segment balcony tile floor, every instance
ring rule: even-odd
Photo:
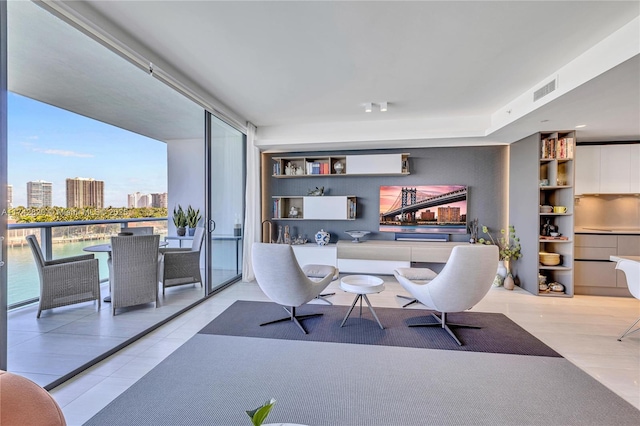
[[[617,342],[618,335],[640,316],[640,301],[635,299],[589,296],[576,296],[572,298],[537,297],[519,289],[508,291],[501,288],[492,288],[486,298],[472,310],[503,313],[640,410],[640,332]],[[235,284],[115,354],[52,390],[52,394],[61,406],[69,425],[81,425],[155,366],[222,312],[236,300],[268,301],[255,282],[241,282]],[[406,301],[395,296],[406,293],[392,277],[384,276],[386,291],[369,296],[374,307],[399,307]],[[337,280],[328,287],[337,293],[329,299],[335,304],[347,306],[351,304],[354,295],[340,291]],[[26,330],[11,337],[14,344],[29,337]],[[54,354],[49,359],[49,365],[64,361]],[[118,330],[115,324],[98,326]],[[69,339],[77,339],[82,337],[69,332]],[[45,343],[32,342],[30,345],[46,347]],[[114,319],[106,314],[105,319]],[[73,328],[76,334],[80,330]]]

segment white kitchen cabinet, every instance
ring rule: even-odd
[[[593,146],[577,146],[575,156],[575,194],[594,194],[600,192],[600,156],[601,146],[595,145]]]
[[[631,145],[606,145],[601,147],[600,154],[600,193],[626,193],[630,192],[631,166]]]
[[[576,151],[576,194],[617,194],[640,193],[640,144],[607,144],[603,145],[597,145],[577,146]]]

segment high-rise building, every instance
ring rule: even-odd
[[[140,191],[132,194],[128,194],[127,199],[128,199],[127,204],[129,208],[140,207],[150,207],[167,208],[167,193],[163,193],[141,194]]]
[[[7,204],[8,208],[13,208],[13,186],[11,185],[7,185]]]
[[[132,194],[128,194],[128,202],[127,204],[129,208],[146,207],[151,206],[151,195],[147,194],[141,194],[140,192],[136,192]]]
[[[92,178],[66,178],[66,196],[67,208],[78,207],[87,207],[104,208],[104,182],[96,180]]]
[[[27,182],[27,207],[45,207],[52,206],[52,183],[41,180],[33,181]]]
[[[437,223],[457,223],[461,221],[460,208],[458,207],[438,207],[438,212]]]
[[[168,204],[168,196],[166,192],[164,193],[152,193],[151,196],[151,207],[162,208],[167,208]]]

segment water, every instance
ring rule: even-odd
[[[31,250],[28,245],[22,246],[7,247],[8,298],[9,305],[26,300],[39,297],[39,278],[34,258]],[[61,243],[53,245],[53,259],[64,257],[86,254],[82,249],[88,246],[109,242],[109,237],[101,240]],[[108,253],[94,253],[96,258],[99,259],[99,269],[100,279],[108,278],[108,267],[107,263]]]

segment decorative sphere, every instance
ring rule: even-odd
[[[322,229],[316,233],[315,236],[315,240],[318,245],[323,246],[329,244],[330,238],[330,234]]]

